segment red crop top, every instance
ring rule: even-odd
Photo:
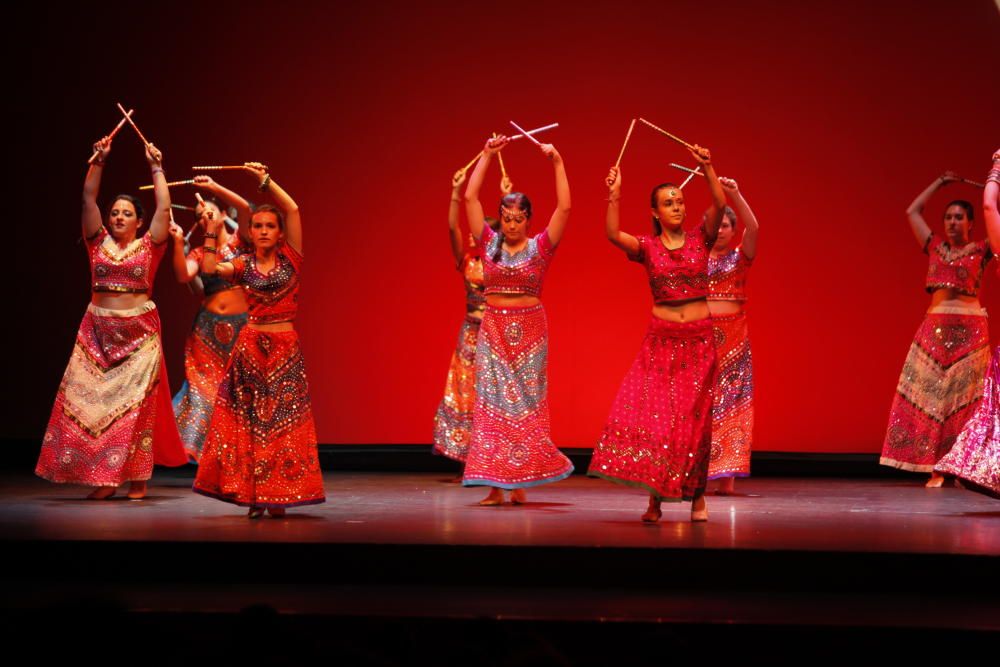
[[[929,256],[929,264],[926,281],[926,291],[931,292],[941,288],[952,288],[961,294],[973,297],[977,296],[985,266],[993,256],[987,240],[971,242],[960,248],[953,248],[945,241],[931,233],[925,245],[925,251]]]
[[[503,236],[495,232],[488,226],[484,226],[482,239],[483,247],[483,272],[486,295],[497,294],[521,294],[540,297],[545,273],[553,257],[555,250],[545,230],[530,239],[524,249],[510,256],[503,248]]]
[[[248,252],[233,259],[234,274],[231,280],[244,286],[246,290],[249,322],[260,324],[270,324],[293,321],[297,313],[297,302],[300,283],[300,275],[303,258],[297,251],[285,242],[278,246],[275,266],[265,274],[260,272],[256,266],[256,253]]]
[[[666,247],[658,236],[638,236],[639,250],[635,256],[629,256],[630,260],[643,264],[646,268],[654,303],[686,301],[705,298],[708,294],[708,268],[709,250],[713,244],[706,236],[704,226],[700,224],[697,228],[687,231],[684,246],[671,250]]]
[[[467,253],[458,267],[463,274],[466,291],[466,309],[467,313],[482,312],[485,308],[484,279],[484,269],[481,255],[477,253]]]
[[[718,257],[709,256],[708,267],[709,290],[707,299],[711,301],[719,300],[743,302],[747,300],[745,289],[747,272],[753,262],[743,254],[742,248],[738,247]]]
[[[128,293],[151,293],[157,268],[166,250],[166,242],[154,243],[148,232],[130,243],[126,248],[121,249],[103,226],[97,234],[86,241],[90,259],[93,292]]]
[[[204,255],[204,245],[191,251],[187,256],[188,260],[195,261],[199,267],[198,277],[201,279],[205,296],[210,296],[228,289],[239,289],[238,285],[233,284],[216,274],[212,275],[206,274],[200,270]],[[232,234],[226,244],[218,248],[217,255],[217,262],[232,262],[236,257],[245,252],[253,252],[252,248],[241,242],[237,235]]]

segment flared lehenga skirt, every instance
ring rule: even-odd
[[[711,318],[690,322],[670,322],[653,316],[638,354],[619,388],[601,437],[594,451],[588,474],[624,485],[643,489],[661,500],[673,501],[690,500],[704,491],[707,481],[711,436],[712,399],[717,365]]]
[[[295,331],[265,332],[247,326],[241,331],[218,391],[194,486],[195,492],[241,506],[280,508],[322,503],[326,500],[318,457],[317,441],[304,363],[297,335]]]
[[[547,383],[548,333],[544,308],[540,305],[502,308],[487,306],[479,332],[476,357],[476,396],[472,434],[463,477],[463,486],[489,486],[506,489],[526,488],[563,479],[572,473],[573,465],[551,441]]]
[[[154,464],[178,466],[187,462],[170,407],[170,394],[162,349],[160,320],[154,302],[148,301],[135,309],[109,309],[90,304],[79,327],[73,351],[58,390],[35,473],[52,482],[99,486],[117,486],[130,481],[150,480]]]
[[[439,405],[434,418],[434,452],[455,460],[464,462],[467,456],[471,437],[476,394],[475,389],[475,358],[481,319],[468,314],[460,330],[457,343],[450,362],[443,398]]]
[[[712,321],[718,361],[718,370],[714,390],[712,414],[712,438],[709,462],[708,480],[729,477],[747,477],[750,471],[752,435],[754,423],[753,394],[753,372],[752,355],[745,313],[740,313],[712,317]]]
[[[203,308],[199,311],[185,345],[185,382],[173,399],[173,411],[184,447],[190,460],[196,462],[200,459],[217,392],[239,334],[247,321],[247,313],[221,314],[213,313]]]
[[[983,380],[989,361],[988,319],[983,315],[960,312],[928,312],[918,329],[905,361],[891,409],[880,461],[884,465],[917,472],[930,472],[938,461],[951,449],[963,427],[976,410],[983,394]]]

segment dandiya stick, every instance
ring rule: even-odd
[[[195,166],[191,168],[194,171],[208,171],[231,170],[244,170],[250,163],[245,163],[241,165],[221,165],[199,166]],[[262,165],[265,171],[269,171],[267,165]]]
[[[537,146],[543,145],[533,136],[525,130],[519,126],[513,121],[511,119],[510,124],[524,136],[525,136]]]
[[[196,210],[192,207],[191,207],[184,205],[172,203],[171,206],[172,209],[176,209],[190,211]]]
[[[479,159],[483,154],[481,150],[475,157],[471,160],[460,170],[464,173],[468,171]]]
[[[525,133],[522,129],[522,134],[517,134],[513,135],[508,139],[511,141],[517,140],[527,136],[532,139],[534,134],[542,132],[559,127],[559,123],[553,123],[548,125],[533,129]]]
[[[685,179],[679,186],[680,189],[682,189],[694,178],[695,174],[694,175],[693,173],[688,175]]]
[[[653,129],[659,132],[678,143],[682,144],[690,150],[694,150],[694,146],[650,122],[640,117],[638,121],[642,122]]]
[[[974,186],[974,187],[985,188],[985,184],[977,182],[964,178],[960,178],[959,180],[964,183]]]
[[[134,109],[130,109],[124,118],[120,120],[113,130],[108,136],[109,141],[114,139],[114,138],[123,126],[127,119],[134,113]],[[88,160],[88,164],[92,164],[95,159],[99,156],[100,152],[96,150]]]
[[[615,164],[615,168],[619,167],[625,151],[628,144],[634,128],[636,121],[633,117],[629,126],[626,137]]]
[[[131,118],[130,113],[125,110],[123,106],[119,103],[117,103],[118,109],[122,112],[125,117],[125,120],[131,125],[138,136],[147,148],[151,144],[144,136],[137,126]]]
[[[499,164],[501,173],[503,180],[508,178],[502,156],[502,153],[496,153],[499,160]],[[493,132],[493,137],[496,138],[497,134]]]
[[[693,175],[705,175],[701,172],[700,167],[693,169],[684,166],[676,163],[670,163],[670,166]]]
[[[167,187],[171,187],[185,185],[189,185],[194,183],[194,179],[189,179],[185,180],[181,180],[166,183]],[[150,185],[139,186],[139,190],[150,190],[154,189],[154,185],[150,184]]]

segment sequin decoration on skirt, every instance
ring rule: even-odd
[[[752,355],[745,313],[740,313],[712,317],[713,330],[717,353],[718,369],[714,391],[712,415],[712,438],[709,462],[708,480],[729,477],[747,477],[750,472],[752,433],[754,424]]]
[[[717,366],[711,319],[688,322],[670,322],[653,316],[637,356],[620,386],[599,442],[594,451],[588,474],[621,484],[644,489],[660,499],[669,501],[690,500],[705,490],[711,442],[712,398]]]
[[[928,313],[919,327],[904,364],[890,412],[889,423],[880,461],[883,465],[919,472],[930,472],[934,466],[951,448],[966,421],[973,415],[982,395],[983,378],[989,361],[988,325],[986,316],[948,313]]]
[[[35,474],[52,482],[99,486],[117,486],[129,481],[142,481],[151,478],[154,463],[175,466],[187,463],[170,408],[169,389],[161,345],[161,327],[155,304],[150,301],[136,309],[120,310],[89,306],[80,325],[71,357],[62,379],[44,438]]]
[[[476,396],[472,435],[464,472],[463,486],[489,486],[507,489],[524,488],[564,479],[573,472],[572,464],[551,441],[549,408],[547,398],[547,367],[548,337],[545,313],[542,304],[528,307],[487,308],[480,328],[476,357]]]
[[[468,314],[460,330],[456,348],[452,356],[447,377],[444,396],[434,417],[434,442],[433,451],[455,460],[464,462],[467,456],[471,436],[473,413],[476,395],[475,390],[475,363],[476,349],[481,320]]]
[[[295,331],[267,332],[245,327],[240,334],[218,391],[194,486],[195,492],[238,505],[277,508],[321,503],[325,500],[322,476],[318,459],[317,442],[303,358]]]
[[[195,463],[200,458],[218,388],[239,333],[247,321],[247,313],[226,315],[213,313],[202,308],[199,312],[185,344],[185,381],[173,400],[173,409],[182,441],[189,458]]]
[[[934,467],[935,471],[959,477],[968,488],[1000,499],[1000,346],[994,350],[984,385],[983,397],[975,413],[965,425],[951,450]]]

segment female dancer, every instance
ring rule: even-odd
[[[104,500],[114,495],[118,486],[129,481],[128,499],[143,499],[154,464],[177,466],[187,462],[170,409],[169,385],[162,352],[160,319],[150,296],[157,267],[165,251],[171,201],[162,164],[162,153],[150,143],[145,154],[151,169],[157,206],[146,234],[136,237],[145,220],[139,199],[121,194],[112,201],[105,227],[96,202],[102,173],[111,149],[111,138],[105,137],[93,146],[99,154],[88,171],[84,182],[82,224],[91,266],[92,298],[79,328],[73,353],[60,384],[35,472],[51,482],[80,484],[96,488],[87,498]]]
[[[255,251],[242,254],[229,261],[217,262],[220,220],[214,216],[207,221],[202,271],[244,286],[249,307],[248,325],[241,330],[220,383],[193,491],[249,508],[248,517],[256,520],[266,509],[274,516],[284,516],[285,508],[325,502],[322,476],[318,459],[317,442],[302,354],[293,324],[296,313],[302,263],[302,226],[298,207],[289,195],[273,181],[263,166],[252,162],[247,168],[260,181],[260,189],[270,193],[277,206],[259,205],[250,219],[250,235]]]
[[[755,256],[758,236],[758,223],[734,179],[720,178],[720,183],[734,208],[727,207],[708,261],[709,292],[707,297],[717,346],[718,370],[713,400],[712,423],[712,438],[708,480],[719,479],[717,493],[724,495],[733,493],[735,478],[749,476],[753,422],[753,379],[752,356],[744,309],[746,276]],[[740,242],[736,243],[737,220],[743,220],[744,230]]]
[[[448,217],[450,242],[457,268],[463,275],[466,291],[466,316],[459,333],[457,345],[450,362],[444,396],[434,417],[434,452],[464,463],[467,455],[471,435],[473,410],[475,402],[475,355],[479,330],[486,304],[484,291],[482,254],[474,236],[470,233],[466,252],[459,226],[459,205],[461,201],[459,189],[466,179],[466,171],[460,170],[454,174]],[[487,218],[491,228],[496,229],[496,221],[491,218]]]
[[[973,219],[973,206],[963,199],[949,202],[944,215],[945,239],[933,234],[922,213],[926,203],[939,187],[958,180],[952,172],[946,172],[923,191],[907,209],[910,225],[918,243],[930,257],[925,289],[931,294],[930,306],[917,332],[904,364],[890,412],[888,428],[880,460],[881,464],[906,470],[932,473],[926,487],[942,486],[945,477],[932,471],[935,464],[950,450],[963,426],[975,411],[982,396],[983,380],[989,360],[989,344],[986,314],[977,297],[985,264],[994,256],[987,241],[970,241],[970,229]]]
[[[621,171],[613,166],[606,180],[609,190],[606,229],[608,239],[631,259],[646,266],[654,301],[650,324],[636,359],[620,387],[601,438],[593,454],[588,474],[629,486],[646,489],[650,494],[648,510],[641,517],[644,522],[657,522],[662,515],[660,501],[692,500],[691,521],[707,521],[707,508],[704,496],[711,442],[712,393],[716,372],[716,354],[708,302],[708,258],[717,236],[726,200],[712,164],[709,150],[696,146],[692,152],[708,182],[712,203],[701,226],[687,232],[682,228],[687,212],[680,188],[667,182],[652,190],[653,235],[636,237],[620,230]]]
[[[965,425],[951,450],[936,465],[934,471],[939,474],[955,475],[969,488],[1000,498],[1000,433],[996,429],[997,420],[1000,415],[1000,346],[994,350],[985,384],[983,399],[974,415]],[[984,217],[991,246],[1000,249],[1000,172],[1000,149],[993,154],[993,165],[988,175],[983,196]]]
[[[486,304],[476,351],[476,395],[472,435],[463,478],[464,486],[491,486],[490,492],[480,505],[500,505],[503,501],[503,489],[511,490],[511,503],[525,503],[525,488],[560,480],[571,474],[574,466],[552,443],[547,396],[547,323],[540,298],[544,276],[565,230],[570,211],[570,190],[563,160],[551,143],[540,146],[543,154],[551,160],[555,173],[557,206],[543,232],[529,237],[528,228],[533,209],[526,195],[515,191],[500,198],[500,232],[494,232],[485,222],[479,194],[490,160],[510,141],[503,135],[488,140],[471,176],[465,194],[466,209],[471,231],[482,247]]]
[[[199,247],[185,255],[185,237],[180,227],[173,225],[170,230],[173,241],[173,264],[177,280],[184,284],[200,279],[204,294],[200,309],[185,345],[185,381],[173,400],[174,413],[188,457],[195,463],[200,458],[218,387],[236,339],[247,320],[247,305],[244,289],[217,277],[199,274],[205,248]],[[195,176],[195,185],[201,187],[237,209],[237,217],[242,226],[239,234],[230,233],[225,223],[219,227],[217,242],[217,257],[223,261],[232,261],[245,247],[243,240],[249,228],[250,208],[246,200],[215,182],[209,176]],[[195,210],[200,228],[204,233],[208,219],[226,217],[217,200],[210,198],[199,202]]]

